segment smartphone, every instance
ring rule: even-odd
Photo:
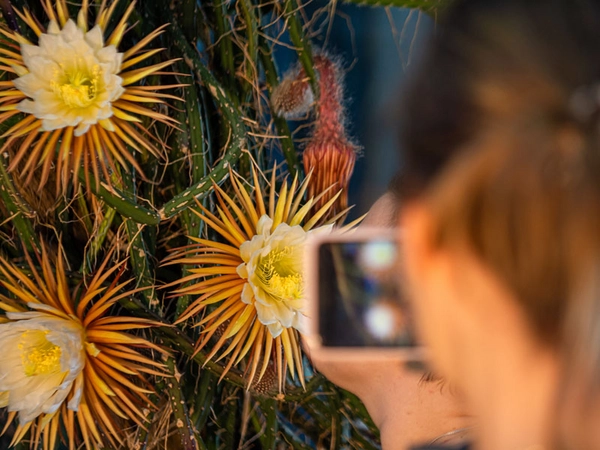
[[[305,265],[307,308],[306,335],[312,352],[327,353],[328,357],[344,357],[373,358],[400,357],[406,360],[421,361],[423,350],[416,342],[410,308],[402,293],[402,280],[400,254],[400,243],[394,230],[375,228],[363,228],[348,232],[333,232],[310,237],[306,244]]]

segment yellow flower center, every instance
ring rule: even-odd
[[[100,68],[96,65],[92,69],[91,73],[78,69],[68,72],[64,72],[61,76],[57,76],[52,82],[52,88],[56,95],[62,99],[66,106],[73,108],[85,108],[91,105],[97,97],[99,81],[101,74]],[[59,81],[55,80],[59,77]]]
[[[28,330],[21,335],[21,339],[18,346],[21,351],[21,358],[25,376],[29,376],[44,375],[59,372],[61,367],[60,362],[61,353],[61,348],[46,339],[48,331],[36,330]]]
[[[281,250],[276,250],[272,251],[265,257],[260,260],[257,269],[258,278],[262,282],[264,290],[279,300],[287,300],[298,299],[303,296],[303,278],[301,274],[293,268],[294,256],[291,247],[285,247]]]
[[[283,277],[277,274],[274,274],[271,280],[270,285],[271,293],[276,296],[285,299],[299,299],[302,295],[302,276],[298,274]]]

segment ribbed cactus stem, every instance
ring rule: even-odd
[[[141,224],[150,225],[157,225],[160,221],[160,217],[158,213],[139,205],[131,198],[114,186],[109,186],[102,183],[96,188],[95,178],[89,173],[90,182],[89,186],[92,193],[102,200],[109,206],[113,208],[123,216]],[[85,182],[84,175],[80,173],[79,176],[80,181]]]
[[[198,78],[212,94],[220,108],[231,129],[231,137],[229,141],[229,145],[225,150],[219,163],[214,166],[211,172],[199,181],[167,202],[160,211],[161,219],[168,219],[196,204],[194,199],[202,199],[212,190],[213,182],[219,184],[228,176],[230,166],[239,159],[243,148],[246,144],[245,129],[235,105],[213,75],[203,64],[196,49],[187,41],[174,16],[172,28],[174,42],[178,49],[184,56],[184,60]]]
[[[365,6],[380,7],[388,7],[411,8],[419,9],[424,12],[435,16],[446,8],[451,2],[451,0],[344,0],[347,2]]]
[[[30,218],[33,214],[30,208],[21,198],[15,188],[9,175],[6,171],[3,161],[0,160],[0,196],[8,213],[11,214],[12,221],[18,233],[20,238],[28,250],[39,249],[41,248],[39,244],[37,236],[34,230],[33,224]]]
[[[178,371],[175,360],[170,356],[166,362],[166,366],[172,377],[165,381],[167,391],[176,423],[175,422],[181,450],[198,450],[206,447],[199,444],[200,439],[194,431],[190,420],[186,402],[182,390],[182,379],[181,375]]]

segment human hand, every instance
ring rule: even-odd
[[[312,361],[314,367],[334,384],[355,394],[363,401],[373,420],[380,430],[383,448],[387,450],[392,449],[405,449],[411,445],[429,442],[450,431],[470,425],[471,421],[464,413],[465,409],[458,397],[438,383],[423,381],[425,372],[407,368],[401,357],[386,359],[369,359],[365,357],[364,361],[357,362],[355,358],[345,360],[338,358],[330,359],[317,352],[311,354],[310,341],[304,340],[305,351]],[[364,226],[395,227],[397,202],[392,194],[386,194],[375,203],[363,223]]]
[[[440,381],[424,381],[425,372],[408,368],[401,359],[379,360],[366,360],[359,362],[353,360],[329,359],[318,353],[311,355],[309,344],[304,341],[305,350],[315,369],[336,385],[357,395],[364,404],[380,432],[383,450],[404,450],[413,445],[427,443],[451,431],[471,427],[473,422],[472,418],[466,413],[466,409],[459,395],[453,392]]]

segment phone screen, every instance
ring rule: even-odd
[[[319,333],[324,347],[407,347],[415,345],[408,306],[401,296],[399,286],[398,257],[399,253],[397,244],[394,240],[376,239],[375,240],[346,242],[325,242],[319,246]]]

